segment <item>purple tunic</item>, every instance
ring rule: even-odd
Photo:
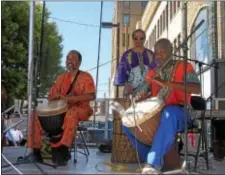
[[[118,70],[117,70],[114,82],[114,85],[123,85],[127,82],[130,75],[131,70],[136,67],[139,66],[139,58],[138,53],[134,51],[131,48],[123,53],[121,60],[118,66]],[[146,48],[145,49],[142,54],[143,64],[147,66],[149,70],[150,69],[156,67],[157,63],[153,51],[150,50]]]

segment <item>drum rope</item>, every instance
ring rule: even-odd
[[[134,123],[136,127],[134,129],[135,146],[136,153],[138,164],[140,168],[141,170],[142,168],[141,162],[140,160],[138,150],[136,133],[137,129],[140,129],[137,126],[136,116],[135,103],[135,98],[131,96],[131,106],[133,107],[133,111]],[[169,82],[174,73],[174,69],[176,64],[175,63],[173,60],[170,60],[167,64],[169,68],[168,67],[169,71],[169,75],[166,79],[165,76],[166,72],[161,69],[159,69],[160,73],[159,76],[160,74],[161,79],[163,79]],[[171,89],[167,88],[166,87],[166,91],[163,92],[164,88],[162,86],[161,92],[162,90],[161,94],[159,91],[158,96],[158,97],[164,101],[168,94]],[[168,63],[172,63],[172,65],[168,65]],[[155,75],[158,76],[158,74]],[[158,71],[157,73],[159,73]]]
[[[120,164],[115,164],[110,162],[104,161],[102,162],[100,162],[95,165],[95,169],[99,172],[110,173],[111,175],[112,171],[112,170],[117,172],[131,174],[129,173],[134,173],[134,172],[139,174],[141,171],[141,169],[139,168],[129,168],[129,166],[127,166]],[[104,165],[109,167],[112,169],[108,171],[107,170],[106,172],[105,167],[101,169],[99,167],[100,165]]]
[[[136,153],[138,164],[140,169],[142,169],[141,163],[140,160],[138,151],[137,142],[136,133],[137,127],[136,127],[135,128],[134,133],[135,143],[135,147]],[[137,121],[136,123],[136,117],[135,104],[135,100],[132,96],[131,98],[131,101],[133,109],[133,114],[135,125],[136,126],[138,126],[136,125]]]

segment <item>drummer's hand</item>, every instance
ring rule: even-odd
[[[155,75],[155,70],[149,70],[146,75],[145,78],[145,82],[147,83],[151,83],[152,81],[153,79],[154,81]]]
[[[145,78],[145,82],[150,83],[156,79],[158,79],[159,75],[160,75],[160,71],[162,71],[158,68],[154,68],[156,69],[149,70],[146,75]]]
[[[53,96],[52,100],[57,100],[62,99],[63,95],[59,93],[57,93]]]
[[[135,97],[135,102],[139,102],[145,100],[147,96],[147,94],[145,93],[141,93]]]
[[[61,94],[57,94],[57,98],[60,99],[62,99],[64,96]]]

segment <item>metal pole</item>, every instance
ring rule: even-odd
[[[187,42],[185,42],[185,44],[183,48],[183,55],[185,59],[184,60],[184,95],[184,106],[185,112],[184,112],[185,130],[185,143],[186,141],[185,148],[185,158],[184,163],[182,168],[184,168],[185,170],[186,166],[188,157],[188,139],[187,134],[188,126],[188,117],[187,112],[188,114],[187,107],[187,83],[186,79],[187,69],[187,59],[188,55],[187,48]],[[182,2],[182,38],[183,42],[186,41],[187,41],[187,2]]]
[[[38,87],[37,94],[37,98],[38,96],[40,85],[40,81],[41,71],[40,73],[41,69],[40,68],[42,67],[43,59],[43,52],[44,36],[45,20],[45,13],[46,1],[43,1],[42,17],[41,31],[40,42],[40,50],[39,65],[39,70],[38,81],[38,85],[37,89]]]
[[[44,1],[43,0],[42,16],[41,30],[40,35],[40,42],[39,55],[36,60],[35,65],[35,74],[34,74],[36,79],[34,84],[35,90],[34,96],[33,98],[35,103],[35,107],[36,107],[38,102],[37,99],[38,98],[39,98],[40,79],[41,71],[43,52],[43,47],[44,35],[44,31],[45,15],[45,7],[46,2]]]
[[[117,43],[116,58],[116,71],[118,68],[120,53],[120,25],[118,25],[117,30],[116,34],[117,32]],[[119,98],[119,86],[116,86],[116,92],[115,95],[116,93],[116,98]]]
[[[126,23],[125,28],[125,50],[127,50],[129,45],[129,44],[128,41],[129,43],[128,36],[128,25]]]
[[[217,27],[218,29],[217,22],[217,1],[214,1],[211,8],[212,8],[211,11],[212,9],[211,13],[213,13],[212,16],[213,14],[212,21],[212,33],[213,31],[211,38],[212,36],[212,43],[214,43],[212,46],[213,54],[213,59],[214,59],[216,63],[215,65],[218,66],[217,61],[216,61],[218,58],[218,36]],[[219,84],[218,81],[218,69],[216,68],[214,68],[215,78],[215,89],[218,89]],[[218,93],[216,90],[215,97],[218,97]],[[214,42],[213,41],[214,39]]]
[[[211,48],[212,52],[211,56],[213,56],[209,59],[212,59],[216,66],[218,66],[216,59],[218,59],[218,43],[217,36],[218,38],[217,27],[217,2],[215,1],[216,2],[212,1],[214,2],[210,2],[209,9],[209,19],[210,19],[208,23],[209,29],[209,47]],[[218,97],[218,70],[217,68],[213,68],[212,72],[214,73],[214,87],[211,88],[213,88],[215,92],[214,97]],[[211,139],[210,143],[213,150],[213,146],[214,134],[212,134],[210,139]],[[210,125],[211,125],[210,129],[212,133],[214,132],[214,128],[213,123],[214,122],[210,121]],[[214,102],[212,97],[211,103],[215,103]],[[214,105],[215,108],[215,104],[211,104]],[[201,127],[205,127],[204,125]],[[212,108],[211,109],[212,111]]]
[[[222,48],[221,46],[222,53],[221,55],[223,56],[220,58],[225,60],[225,48],[224,50],[225,46],[225,23],[223,22],[222,21],[225,21],[225,9],[224,11],[225,7],[225,2],[224,1],[220,1],[221,5],[220,4],[221,17],[221,23],[222,27],[221,32],[222,30],[221,34],[222,42]]]
[[[97,97],[98,87],[99,69],[100,56],[101,44],[101,33],[102,29],[101,25],[102,21],[103,1],[101,1],[100,14],[100,21],[99,34],[98,49],[98,53],[97,64],[96,79],[96,99]],[[96,117],[94,112],[93,120],[93,124],[95,128]],[[96,100],[94,104],[94,109],[96,109]]]
[[[32,132],[29,132],[30,126],[29,128],[31,114],[32,108],[32,93],[33,85],[32,87],[33,79],[33,47],[34,43],[33,39],[34,31],[34,24],[35,14],[34,16],[35,10],[35,1],[31,1],[30,4],[30,8],[29,25],[29,40],[28,57],[28,85],[27,89],[28,97],[28,133],[30,133]]]
[[[109,87],[107,88],[109,89],[108,92],[108,98],[111,98],[111,82],[109,77],[108,82],[109,86],[108,84]]]

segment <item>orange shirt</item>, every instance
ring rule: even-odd
[[[90,93],[96,93],[95,85],[92,77],[88,72],[80,71],[80,72],[77,78],[76,82],[74,82],[73,87],[70,94],[73,96],[77,96]],[[50,90],[49,95],[49,100],[51,100],[56,93],[63,94],[61,95],[66,95],[67,92],[69,88],[73,78],[69,72],[65,72],[59,76],[58,77],[55,83]],[[80,102],[73,105],[77,105],[80,107],[88,107],[89,109],[91,108],[89,102]],[[72,104],[71,108],[73,106]]]
[[[166,105],[175,104],[179,104],[183,105],[184,104],[185,96],[184,91],[178,90],[179,89],[174,89],[172,90],[171,90],[169,95],[167,99],[165,99],[165,103]],[[173,82],[181,83],[184,82],[184,62],[180,60],[176,67],[175,65],[173,72],[172,70],[172,75],[170,81]],[[156,70],[150,70],[147,74],[145,78],[146,81],[149,82],[151,81],[151,90],[152,96],[157,96],[161,88],[160,84],[159,86],[156,82],[150,80],[153,75],[154,77],[155,71]],[[195,72],[193,66],[189,63],[187,63],[187,82],[192,83],[200,83],[198,77],[198,76]],[[190,102],[191,94],[187,94],[187,103],[190,104]]]

